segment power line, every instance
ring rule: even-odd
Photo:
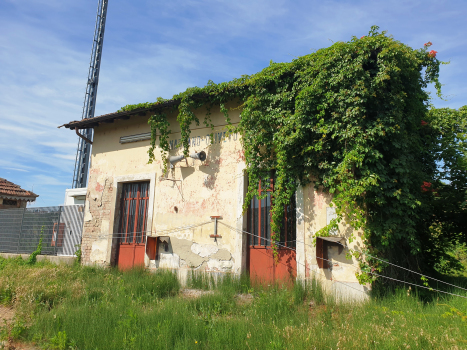
[[[356,249],[350,248],[346,245],[343,244],[339,242],[334,242],[338,244],[339,244],[345,248],[351,249],[362,254],[366,255],[383,262],[388,264],[405,270],[419,275],[425,277],[425,278],[433,280],[462,290],[467,291],[467,289],[438,279],[425,275],[420,273],[389,262],[371,255],[367,253],[362,252]],[[313,246],[302,241],[296,240],[294,240],[295,242],[304,244],[304,245],[308,246],[313,247]],[[257,236],[258,237],[264,240],[266,240],[267,239]],[[246,233],[248,232],[244,231],[242,231]],[[317,258],[322,259],[322,258],[317,257]],[[276,244],[278,244],[277,241]],[[285,247],[288,248],[290,247]]]
[[[349,285],[334,278],[330,281],[333,283],[336,282],[341,284],[347,287],[355,290],[365,295],[368,295],[364,291],[360,290]],[[240,233],[244,232],[244,233],[261,238],[261,237],[258,236],[246,231],[242,230],[236,228],[219,221],[217,222],[227,227]],[[318,272],[311,269],[310,270],[312,273],[320,275],[326,278],[326,276],[322,273],[318,273]],[[282,245],[280,246],[282,246],[293,251],[297,251],[292,248]],[[298,262],[300,264],[306,268],[306,265],[302,263]],[[263,238],[262,239],[270,241],[273,241],[269,239]],[[279,246],[281,244],[275,243]]]
[[[117,233],[102,235],[95,236],[93,235],[84,235],[83,238],[97,238],[101,239],[110,237],[113,239],[118,239],[127,235],[128,234],[138,234],[136,235],[142,234],[140,235],[145,234],[145,235],[154,233],[159,234],[161,233],[166,234],[170,233],[189,229],[194,228],[205,225],[209,223],[212,223],[212,221],[209,221],[198,224],[185,226],[177,227],[171,229],[161,230],[151,231],[153,230],[147,231],[140,231],[128,233]]]
[[[388,264],[392,266],[397,267],[402,269],[424,277],[447,285],[467,291],[467,289],[447,282],[442,281],[437,279],[423,274],[409,269],[395,264],[374,256],[367,253],[365,253],[356,249],[350,248],[343,244],[339,242],[335,242],[347,248],[368,256],[375,259]]]
[[[403,281],[397,279],[382,275],[371,272],[367,272],[373,275],[391,280],[410,285],[423,288],[428,290],[451,295],[467,299],[467,297],[457,294],[447,292],[439,290],[433,288],[420,285],[409,282]],[[248,234],[273,243],[272,239],[263,238],[259,236],[249,232],[235,228],[222,222],[218,222],[225,226],[238,232],[243,232]],[[281,244],[274,242],[274,244],[278,245],[296,252],[296,249],[291,248]],[[319,257],[316,258],[333,263],[331,262],[333,261]],[[348,265],[358,270],[359,268],[352,265]],[[311,245],[300,242],[308,246],[312,246]],[[462,289],[464,288],[458,287]],[[346,285],[349,287],[351,286]]]

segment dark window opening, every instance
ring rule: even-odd
[[[271,246],[271,217],[270,212],[273,204],[272,195],[274,191],[274,179],[270,178],[266,184],[260,182],[258,188],[258,196],[256,196],[251,200],[249,217],[249,231],[253,234],[250,238],[250,246],[261,246],[266,247]],[[296,245],[296,212],[295,193],[290,200],[289,204],[284,206],[284,211],[278,245],[281,248],[289,247],[294,249]],[[265,191],[267,193],[264,199],[257,198],[262,195]]]
[[[344,248],[345,238],[341,237],[317,237],[316,242],[316,254],[317,264],[319,268],[326,269],[332,266],[331,262],[329,261],[328,250],[330,246],[335,246],[339,248],[338,254],[341,254]]]
[[[4,199],[3,201],[3,205],[6,205],[17,206],[17,202],[18,204],[17,200],[12,200]]]
[[[122,213],[119,231],[119,235],[121,243],[145,243],[146,233],[147,210],[149,198],[149,182],[138,182],[136,183],[127,183],[123,184],[121,206]]]

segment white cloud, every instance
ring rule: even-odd
[[[73,154],[53,154],[53,157],[61,159],[63,159],[75,161],[75,157],[77,157]]]
[[[27,170],[19,168],[5,167],[4,169],[17,171],[24,172],[30,172]]]

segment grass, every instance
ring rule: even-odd
[[[244,349],[467,349],[467,299],[435,295],[433,300],[426,302],[406,290],[400,290],[390,296],[376,298],[364,303],[342,303],[325,294],[315,280],[304,286],[298,282],[293,286],[252,287],[246,277],[238,278],[229,275],[217,280],[203,274],[193,274],[188,282],[189,286],[214,291],[195,299],[184,298],[180,291],[180,285],[175,275],[167,271],[152,273],[142,270],[134,270],[124,273],[116,270],[77,266],[73,267],[40,263],[30,266],[19,260],[7,260],[0,258],[0,303],[16,307],[16,320],[11,326],[4,326],[0,334],[28,342],[33,342],[46,349]],[[240,298],[238,293],[249,293],[252,298]]]

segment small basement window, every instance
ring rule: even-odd
[[[328,255],[328,248],[331,246],[337,246],[339,250],[338,251],[340,255],[344,249],[345,243],[345,237],[339,237],[333,236],[331,237],[317,237],[316,242],[316,255],[317,263],[319,268],[326,269],[330,267]]]

